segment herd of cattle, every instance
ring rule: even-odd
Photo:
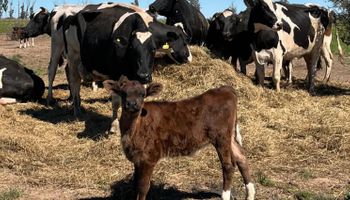
[[[254,199],[255,193],[246,159],[242,153],[236,111],[237,104],[236,95],[232,89],[225,87],[211,90],[192,99],[171,103],[143,102],[145,97],[157,94],[162,86],[152,82],[152,73],[156,51],[163,51],[177,64],[193,61],[188,45],[206,45],[215,56],[226,59],[231,58],[232,65],[238,72],[238,62],[241,72],[246,74],[246,65],[252,62],[256,63],[256,77],[259,84],[263,84],[265,76],[264,69],[269,64],[273,64],[273,79],[277,91],[280,91],[281,70],[284,70],[287,81],[291,83],[292,59],[303,57],[308,68],[307,81],[310,93],[314,92],[315,73],[322,57],[326,64],[326,73],[323,81],[328,81],[331,73],[333,57],[330,47],[332,36],[332,26],[335,22],[335,14],[331,11],[314,4],[301,5],[281,3],[274,3],[270,0],[244,0],[248,9],[238,14],[228,10],[216,13],[208,22],[200,11],[184,0],[156,0],[147,11],[137,6],[120,3],[106,3],[81,6],[58,6],[50,12],[44,8],[33,14],[22,34],[29,38],[45,34],[51,35],[51,54],[48,70],[48,92],[47,101],[50,105],[53,100],[52,87],[58,66],[67,60],[66,73],[76,116],[80,113],[80,87],[82,79],[97,81],[104,81],[104,87],[112,92],[113,120],[120,123],[120,129],[123,136],[123,148],[129,160],[135,164],[135,176],[138,199],[145,199],[149,186],[150,177],[154,166],[159,159],[167,155],[187,155],[209,143],[213,144],[218,151],[223,168],[224,184],[222,196],[224,200],[230,199],[231,170],[237,164],[246,185],[246,199]],[[12,97],[22,101],[41,98],[45,89],[43,81],[31,71],[1,55],[0,60],[0,90],[1,104],[17,102]],[[157,14],[166,16],[166,25],[157,21]],[[117,118],[117,111],[121,103],[123,112],[119,121]],[[149,125],[154,130],[160,130],[159,133],[150,133]],[[207,116],[215,116],[208,111],[217,113],[215,119]],[[151,84],[145,89],[141,84]],[[164,113],[174,113],[169,117]]]

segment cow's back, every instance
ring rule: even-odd
[[[0,97],[6,97],[17,98],[23,100],[28,100],[32,98],[34,87],[34,82],[30,76],[26,72],[23,66],[22,66],[16,62],[8,59],[2,56],[0,56],[0,79],[1,83],[0,92]]]
[[[237,115],[237,97],[234,91],[231,87],[226,86],[209,90],[201,95],[188,99],[176,102],[146,102],[143,108],[143,113],[148,117],[142,118],[142,123],[147,124],[147,130],[139,131],[151,137],[148,139],[156,138],[164,140],[163,142],[149,141],[156,144],[154,148],[157,148],[157,144],[167,144],[161,148],[166,150],[164,153],[170,156],[177,156],[178,152],[186,152],[191,153],[216,139],[218,132],[223,131],[227,132],[232,129],[236,121]],[[202,136],[208,136],[208,139],[203,139]],[[142,143],[144,141],[138,141]]]

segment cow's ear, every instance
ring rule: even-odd
[[[48,10],[46,8],[42,7],[40,7],[41,11],[41,12],[48,13]]]
[[[169,42],[171,42],[177,40],[179,37],[176,32],[170,32],[172,31],[168,32],[167,33],[167,38]]]
[[[158,83],[150,83],[147,88],[146,91],[146,97],[158,95],[162,90],[163,87],[162,84]]]
[[[109,91],[113,93],[118,93],[120,91],[120,87],[118,82],[113,80],[107,80],[103,82],[104,88]]]

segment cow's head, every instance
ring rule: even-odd
[[[283,27],[282,19],[278,18],[276,14],[276,4],[273,3],[272,0],[257,0],[255,1],[248,1],[252,4],[248,6],[252,7],[251,8],[251,12],[249,20],[249,29],[252,31],[257,32],[261,30],[272,30],[277,31],[282,29]]]
[[[239,22],[240,22],[238,17],[235,13],[228,9],[224,11],[225,12],[215,14],[211,23],[212,28],[214,28],[216,33],[217,32],[220,33],[221,36],[226,40],[232,40],[234,35],[236,35],[238,31],[237,27]]]
[[[156,95],[160,93],[162,89],[162,85],[157,83],[153,83],[149,84],[147,88],[145,89],[143,85],[140,82],[136,81],[132,81],[128,80],[128,78],[122,75],[119,81],[107,80],[103,82],[105,88],[113,93],[118,95],[121,96],[122,102],[122,106],[123,112],[125,111],[129,113],[136,114],[141,113],[144,103],[144,99],[150,96],[152,96]]]
[[[152,81],[152,74],[156,49],[156,45],[152,36],[152,33],[148,31],[144,32],[137,32],[133,33],[131,37],[129,46],[127,50],[127,60],[129,63],[131,75],[130,78],[138,80],[142,83],[148,83]]]
[[[161,15],[166,16],[170,15],[173,10],[174,6],[178,1],[179,0],[156,0],[155,2],[149,5],[149,11],[153,13],[157,13]]]
[[[188,37],[185,32],[182,25],[180,24],[175,24],[175,28],[173,28],[166,32],[166,43],[162,45],[162,49],[166,51],[169,56],[177,62],[180,63],[192,62],[192,55],[189,49],[188,44]]]
[[[50,14],[46,8],[41,7],[39,11],[31,15],[30,16],[30,20],[26,27],[25,26],[25,31],[28,35],[30,37],[35,37],[39,35],[47,33],[46,27],[50,24],[47,23],[49,23],[48,21]]]

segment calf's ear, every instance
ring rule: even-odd
[[[146,90],[146,97],[158,95],[162,90],[163,86],[161,84],[157,83],[152,83],[150,84],[149,84]]]
[[[107,80],[103,82],[104,88],[109,91],[111,92],[118,93],[120,88],[119,85],[120,84],[116,81],[112,80]]]

